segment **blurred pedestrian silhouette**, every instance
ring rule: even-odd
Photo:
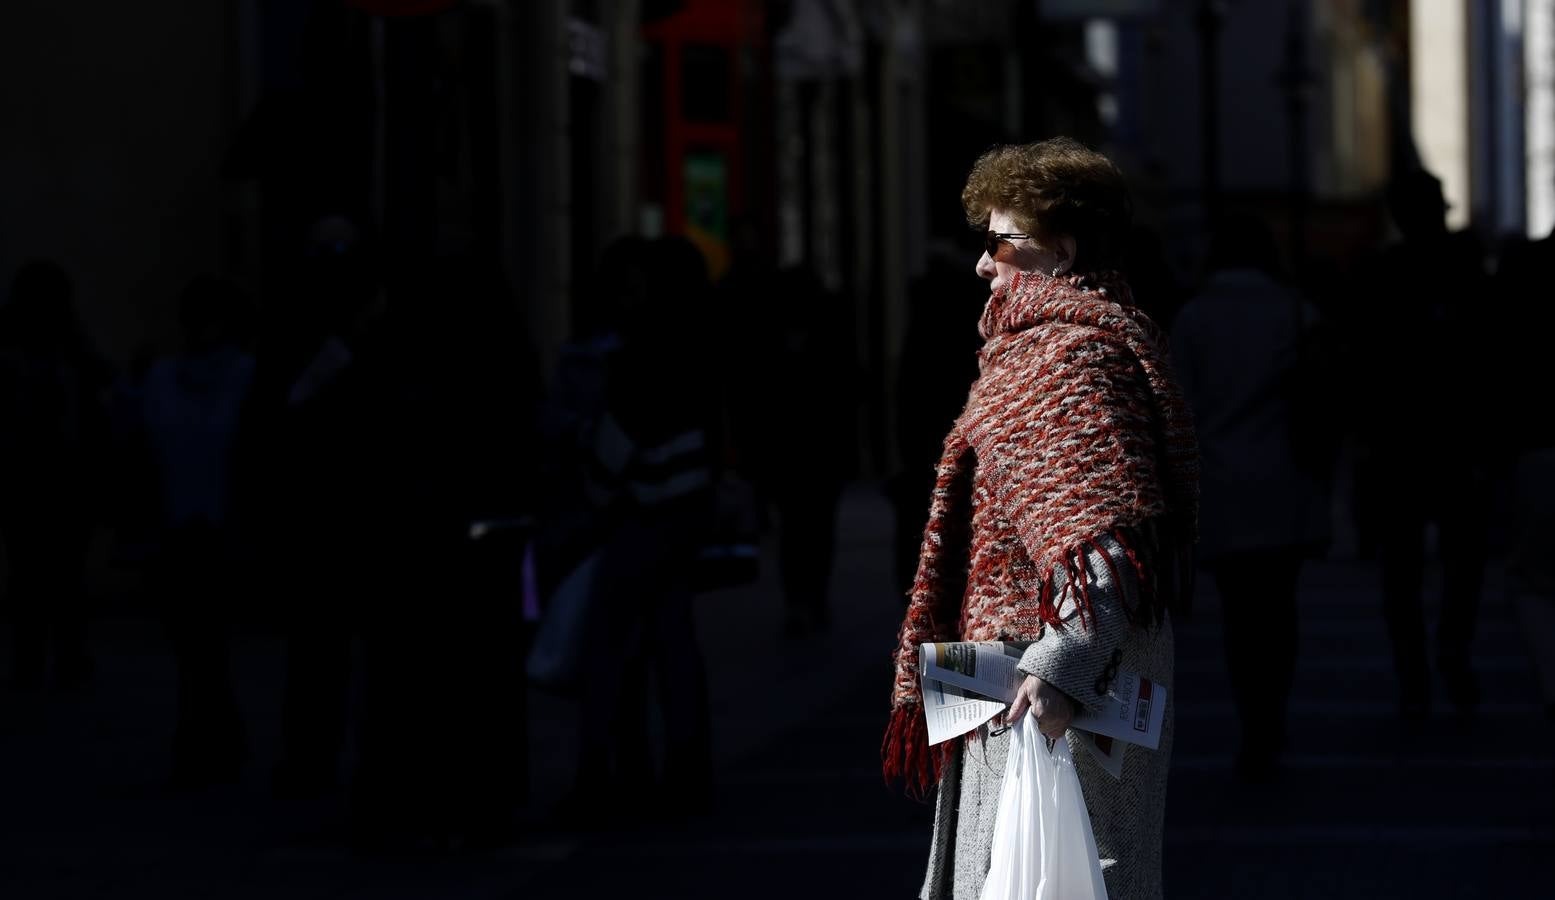
[[[274,296],[257,350],[255,383],[248,414],[251,427],[239,450],[243,493],[255,509],[265,594],[273,598],[288,642],[282,720],[282,759],[276,771],[276,789],[283,794],[319,794],[337,785],[339,758],[344,743],[347,695],[351,668],[350,625],[373,575],[368,503],[382,487],[368,481],[366,464],[377,452],[366,437],[370,371],[359,358],[367,348],[368,327],[381,307],[372,246],[349,220],[333,216],[318,220],[309,231],[303,253]]]
[[[150,582],[162,606],[177,665],[177,721],[173,746],[173,782],[190,788],[235,779],[246,754],[244,730],[229,668],[229,631],[246,573],[239,567],[244,555],[232,503],[232,468],[240,421],[254,378],[254,361],[249,349],[252,308],[236,284],[204,275],[187,285],[178,304],[183,347],[150,367],[141,389],[143,437],[159,497],[155,557]]]
[[[830,619],[829,585],[834,562],[838,505],[844,483],[855,471],[854,441],[821,441],[820,435],[854,435],[856,394],[851,345],[852,306],[827,289],[812,268],[796,267],[779,271],[775,284],[775,305],[769,309],[766,324],[750,334],[760,353],[762,375],[755,398],[761,429],[754,437],[759,485],[778,511],[780,579],[786,607],[785,634],[800,636],[828,628]]]
[[[829,622],[829,586],[835,551],[837,509],[843,485],[855,468],[851,441],[835,447],[816,442],[816,434],[856,434],[856,375],[854,369],[852,306],[836,295],[808,265],[778,269],[772,265],[752,221],[735,223],[735,266],[719,286],[718,314],[742,339],[718,343],[711,358],[724,375],[720,393],[728,417],[718,463],[731,463],[739,476],[754,484],[757,506],[746,518],[759,518],[770,509],[777,513],[779,578],[785,601],[785,632],[793,637],[825,630]]]
[[[927,497],[931,495],[944,438],[966,402],[968,390],[978,373],[977,352],[983,343],[976,327],[981,304],[986,298],[986,287],[965,264],[961,249],[952,247],[931,255],[926,273],[911,286],[908,326],[896,379],[898,403],[894,433],[902,470],[887,481],[886,491],[895,511],[894,550],[895,584],[904,605],[917,569]]]
[[[710,445],[715,481],[715,528],[711,544],[698,561],[697,586],[702,590],[753,583],[760,575],[760,540],[772,524],[769,498],[761,481],[769,455],[764,444],[771,430],[769,415],[761,401],[770,372],[766,346],[761,337],[770,331],[772,311],[779,308],[780,279],[770,248],[754,219],[743,215],[732,221],[732,267],[716,287],[715,302],[719,318],[732,333],[753,336],[747,341],[709,341],[707,363],[721,374],[716,385],[718,413],[710,431]]]
[[[36,688],[45,684],[52,655],[54,680],[64,686],[79,686],[91,676],[92,663],[86,649],[87,601],[84,577],[89,545],[100,513],[101,477],[108,436],[104,391],[112,379],[105,363],[95,354],[77,318],[71,280],[63,268],[50,261],[32,261],[18,268],[0,315],[0,529],[8,572],[5,596],[15,623],[12,675],[18,687]]]
[[[1357,476],[1360,489],[1370,493],[1382,560],[1384,613],[1393,648],[1401,713],[1415,720],[1429,711],[1430,685],[1423,597],[1428,523],[1434,523],[1442,569],[1442,600],[1435,641],[1437,667],[1449,699],[1463,712],[1475,708],[1480,690],[1469,658],[1487,555],[1487,532],[1492,496],[1491,467],[1502,451],[1498,412],[1500,359],[1491,330],[1504,324],[1483,309],[1489,286],[1483,263],[1483,249],[1473,234],[1448,232],[1440,181],[1425,171],[1401,173],[1388,187],[1387,200],[1402,240],[1378,253],[1363,269],[1355,316],[1361,328],[1356,345],[1364,348],[1361,423],[1368,456]]]
[[[559,469],[578,473],[589,502],[588,521],[576,529],[598,560],[585,602],[587,654],[579,666],[580,742],[577,785],[560,812],[580,826],[655,808],[662,813],[705,811],[711,796],[711,726],[704,667],[690,606],[693,564],[712,519],[707,425],[714,418],[718,390],[709,379],[705,356],[709,293],[705,263],[693,244],[679,237],[648,242],[629,240],[608,248],[598,301],[605,321],[593,323],[591,364],[577,381],[558,382],[578,391],[565,402],[549,402],[550,435],[578,449],[579,461]],[[665,744],[657,767],[650,744],[648,722],[650,684],[662,717]],[[603,361],[603,384],[593,379]]]
[[[560,581],[599,547],[605,520],[598,516],[585,491],[588,455],[579,449],[604,415],[610,360],[621,348],[621,308],[642,302],[639,295],[646,290],[648,241],[633,235],[615,240],[603,249],[595,278],[580,291],[571,335],[561,348],[558,363],[542,402],[539,422],[542,452],[539,503],[544,524],[535,535],[540,592],[548,597]]]
[[[1236,772],[1244,779],[1256,781],[1272,778],[1285,742],[1286,713],[1298,655],[1297,581],[1303,557],[1320,547],[1328,534],[1327,486],[1299,458],[1300,429],[1323,426],[1299,420],[1300,392],[1315,388],[1302,382],[1301,343],[1316,327],[1317,311],[1279,279],[1278,251],[1268,226],[1254,216],[1227,215],[1212,237],[1204,288],[1181,309],[1171,334],[1176,371],[1194,413],[1201,455],[1200,560],[1213,572],[1223,607],[1225,656],[1242,728]]]
[[[359,613],[367,663],[360,766],[351,786],[355,837],[366,845],[390,848],[424,840],[488,845],[505,840],[527,780],[520,579],[522,543],[490,523],[513,523],[529,511],[534,480],[536,383],[532,349],[496,264],[469,255],[455,255],[413,264],[390,282],[388,314],[362,361],[370,372],[363,425],[375,451],[363,464],[376,491],[365,501],[376,569],[384,575]]]

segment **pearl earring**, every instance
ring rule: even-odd
[[[1060,266],[1055,265],[1052,270],[1051,276],[1055,278],[1059,277],[1060,273]]]

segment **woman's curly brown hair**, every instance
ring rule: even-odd
[[[961,197],[969,224],[986,229],[992,209],[1006,210],[1025,233],[1032,235],[1039,243],[1053,235],[1068,234],[1076,240],[1075,272],[1091,272],[1116,267],[1130,223],[1132,207],[1123,175],[1108,158],[1065,136],[1023,145],[998,145],[985,152],[973,165]]]

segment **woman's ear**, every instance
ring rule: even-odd
[[[1057,237],[1054,243],[1055,260],[1060,274],[1068,273],[1074,265],[1076,250],[1076,241],[1071,235],[1065,234]]]

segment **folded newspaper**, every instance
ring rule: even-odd
[[[1017,667],[1029,642],[941,642],[921,645],[919,667],[929,741],[933,745],[973,730],[1007,709],[1025,676]],[[1080,705],[1070,726],[1093,756],[1113,777],[1120,777],[1124,748],[1131,743],[1153,750],[1159,748],[1167,688],[1129,671],[1120,671],[1107,694],[1091,705]]]

